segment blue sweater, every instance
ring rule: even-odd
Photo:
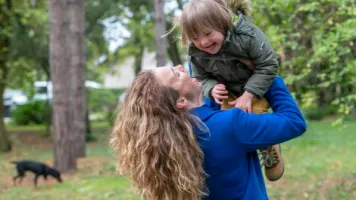
[[[191,113],[199,117],[209,129],[211,133],[204,133],[198,129],[194,131],[198,137],[198,141],[204,153],[204,169],[208,175],[207,184],[209,191],[209,196],[203,199],[210,200],[264,200],[268,198],[258,157],[256,150],[265,147],[281,143],[301,135],[306,131],[306,123],[298,107],[281,78],[277,77],[274,81],[269,90],[265,95],[273,111],[273,114],[249,114],[237,108],[226,110],[221,110],[219,105],[207,99],[203,106],[192,109]]]

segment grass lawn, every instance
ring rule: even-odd
[[[46,182],[40,177],[38,189],[33,188],[33,175],[29,173],[20,186],[13,187],[12,177],[15,173],[14,166],[8,161],[19,159],[33,159],[52,164],[52,148],[50,138],[43,138],[38,136],[37,132],[43,130],[40,128],[24,130],[11,126],[10,133],[14,146],[13,152],[5,154],[0,154],[0,200],[50,199],[80,200],[99,199],[132,200],[141,198],[134,194],[129,181],[116,173],[114,159],[108,146],[108,128],[95,129],[95,135],[99,141],[87,144],[87,157],[78,160],[78,169],[74,174],[63,174],[64,184],[57,184],[54,179],[50,179]],[[356,122],[346,122],[346,127],[342,128],[332,127],[330,120],[320,122],[309,122],[308,131],[301,137],[283,144],[282,149],[285,160],[285,173],[282,179],[276,182],[265,181],[268,191],[271,200],[277,199],[294,200],[301,199],[322,200],[327,199],[344,200],[351,200],[356,199],[356,161],[354,151],[356,147]]]

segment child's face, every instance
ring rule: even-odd
[[[192,41],[197,48],[208,53],[212,54],[216,54],[220,49],[222,45],[224,39],[224,35],[220,32],[215,30],[207,30],[201,32],[198,37],[192,39]]]

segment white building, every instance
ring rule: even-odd
[[[125,60],[116,66],[112,66],[112,73],[108,73],[104,76],[104,80],[103,87],[108,88],[128,88],[131,84],[135,77],[134,68],[133,69],[135,59],[132,55]],[[156,56],[155,52],[149,52],[145,51],[144,54],[142,61],[142,68],[143,70],[147,69],[151,69],[155,67],[156,67],[156,60],[155,56]],[[169,59],[166,66],[173,66],[172,62]],[[185,67],[187,67],[187,64],[184,64]]]

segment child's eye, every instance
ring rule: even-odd
[[[208,36],[212,33],[210,32],[205,33],[206,36]]]

